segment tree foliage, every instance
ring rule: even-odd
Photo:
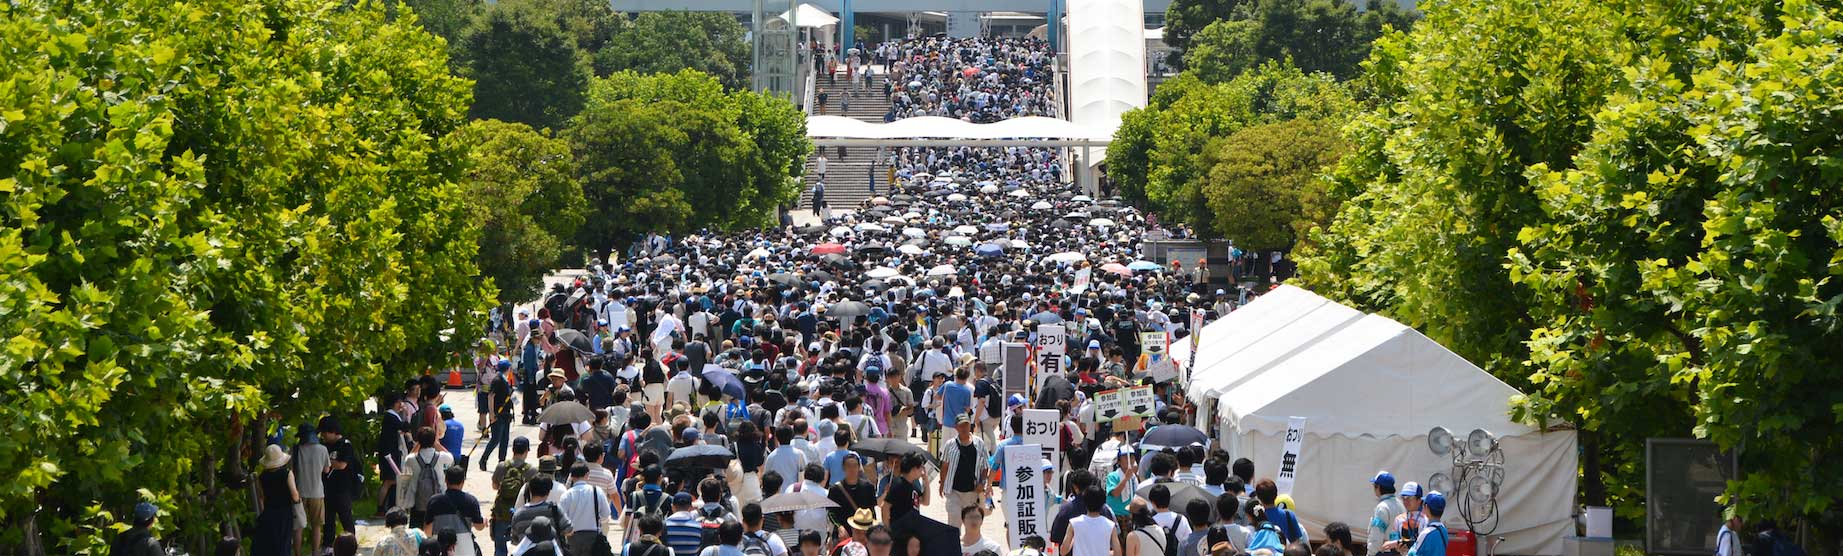
[[[468,124],[446,139],[472,150],[472,158],[461,183],[482,227],[479,255],[476,260],[484,276],[492,279],[497,287],[501,304],[534,300],[543,285],[543,276],[556,266],[585,218],[585,203],[568,143],[520,124],[481,119]]]
[[[1733,0],[1686,5],[1645,1],[1549,0],[1522,4],[1452,3],[1436,6],[1411,34],[1380,41],[1369,64],[1373,84],[1399,97],[1346,127],[1354,148],[1335,171],[1333,194],[1348,197],[1333,224],[1316,236],[1300,267],[1306,286],[1410,323],[1532,395],[1513,404],[1515,414],[1533,420],[1555,415],[1581,429],[1588,503],[1611,502],[1625,517],[1643,515],[1643,439],[1655,436],[1699,436],[1740,453],[1742,478],[1726,489],[1744,516],[1815,519],[1822,535],[1836,529],[1834,468],[1843,452],[1843,379],[1831,371],[1841,355],[1836,307],[1843,302],[1843,287],[1831,279],[1843,268],[1843,207],[1838,199],[1834,100],[1843,76],[1831,61],[1839,58],[1837,9],[1802,1]]]
[[[225,482],[246,466],[244,440],[261,433],[263,411],[309,420],[324,412],[352,415],[375,389],[437,364],[454,346],[443,340],[443,330],[476,328],[490,297],[476,281],[473,258],[479,236],[456,183],[465,154],[439,140],[462,123],[468,97],[465,81],[448,75],[443,46],[411,21],[388,21],[382,10],[365,4],[336,10],[316,1],[270,2],[113,0],[106,2],[16,2],[0,8],[0,135],[0,314],[0,381],[6,384],[0,419],[0,544],[49,542],[48,553],[103,553],[122,512],[142,498],[161,502],[169,538],[214,539],[225,516],[247,515],[246,497]]]
[[[1205,170],[1201,185],[1203,196],[1214,216],[1213,229],[1223,237],[1234,238],[1240,246],[1262,250],[1273,249],[1289,250],[1315,226],[1328,224],[1334,211],[1320,173],[1339,159],[1347,148],[1335,129],[1317,120],[1297,119],[1245,128],[1225,138],[1215,139],[1205,148],[1199,163]]]
[[[386,10],[409,8],[416,15],[416,19],[425,30],[445,40],[451,48],[460,46],[465,35],[483,13],[485,8],[482,0],[401,0],[401,4],[387,3]]]
[[[1182,68],[1197,72],[1206,82],[1224,82],[1247,70],[1268,61],[1287,60],[1307,73],[1324,72],[1342,79],[1352,78],[1361,72],[1360,64],[1368,56],[1372,43],[1388,29],[1406,30],[1418,17],[1392,0],[1370,0],[1363,10],[1348,0],[1269,0],[1256,3],[1232,3],[1219,5],[1211,0],[1198,2],[1227,10],[1207,10],[1208,15],[1221,14],[1213,19],[1197,22],[1196,30],[1173,43],[1171,28],[1166,29],[1167,44],[1184,51]],[[1188,6],[1182,13],[1185,27],[1193,24]]]
[[[751,52],[744,27],[731,14],[715,12],[667,11],[640,13],[627,29],[614,36],[609,47],[595,53],[594,64],[597,75],[605,76],[622,71],[642,73],[675,73],[684,69],[691,69],[713,76],[726,88],[739,89],[749,87]]]
[[[1189,65],[1188,58],[1193,45],[1192,40],[1209,26],[1217,21],[1247,19],[1254,5],[1251,0],[1173,0],[1167,8],[1163,39],[1166,44],[1179,51],[1180,55],[1169,58],[1174,68],[1183,69]]]
[[[797,177],[812,146],[805,136],[804,116],[788,102],[744,90],[725,90],[715,78],[689,69],[673,74],[643,75],[625,71],[594,81],[586,108],[572,123],[565,135],[573,150],[588,203],[598,214],[579,233],[584,248],[602,248],[646,230],[682,231],[704,227],[732,229],[773,223],[778,207],[798,197]]]
[[[525,124],[540,129],[559,129],[582,108],[590,76],[577,38],[558,24],[559,14],[544,11],[546,2],[515,1],[495,4],[465,38],[459,62],[462,75],[474,79],[474,103],[469,115],[478,119],[494,119]]]
[[[1282,63],[1271,63],[1222,84],[1208,84],[1187,72],[1157,88],[1147,108],[1127,112],[1106,155],[1108,176],[1130,201],[1147,205],[1169,220],[1187,223],[1200,232],[1214,236],[1218,233],[1210,202],[1205,201],[1202,176],[1208,169],[1198,161],[1212,139],[1226,137],[1247,127],[1301,118],[1339,122],[1357,109],[1347,87],[1326,74],[1306,74]]]

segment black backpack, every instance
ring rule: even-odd
[[[1159,545],[1163,556],[1177,556],[1179,542],[1177,540],[1173,531],[1175,527],[1170,528],[1162,528],[1164,533],[1162,541],[1158,539],[1153,539],[1155,544]],[[1137,532],[1151,536],[1143,527],[1136,530]]]
[[[987,413],[989,418],[998,418],[1002,416],[1002,412],[1004,408],[1003,391],[996,382],[990,379],[981,379],[979,385],[986,389]]]

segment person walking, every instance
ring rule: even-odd
[[[133,507],[132,514],[133,521],[131,527],[117,536],[111,546],[110,554],[117,556],[165,556],[166,553],[158,538],[153,535],[152,529],[157,519],[158,510],[152,503],[140,502]]]
[[[1120,538],[1116,533],[1117,526],[1114,519],[1102,516],[1101,512],[1108,506],[1104,490],[1091,488],[1082,493],[1081,499],[1087,510],[1085,514],[1070,520],[1068,531],[1060,542],[1064,550],[1071,556],[1107,556],[1124,554]]]
[[[585,462],[578,462],[569,468],[570,488],[562,495],[559,505],[565,519],[572,525],[565,540],[570,554],[595,554],[594,549],[603,530],[603,526],[612,516],[607,492],[591,483],[588,479],[590,465]]]
[[[515,540],[511,533],[514,515],[518,510],[517,499],[521,489],[538,473],[528,459],[530,448],[529,438],[520,437],[512,441],[512,459],[500,463],[494,470],[490,486],[495,490],[490,533],[495,546],[494,556],[506,556],[507,544]]]
[[[289,462],[291,458],[280,446],[271,444],[266,447],[261,463],[262,470],[257,479],[259,511],[253,536],[254,551],[259,554],[285,556],[293,555],[294,541],[295,505],[301,502]]]
[[[1368,554],[1380,554],[1384,544],[1391,540],[1397,540],[1390,525],[1394,523],[1398,517],[1406,512],[1402,502],[1396,494],[1395,480],[1390,472],[1384,470],[1377,473],[1371,480],[1373,492],[1379,500],[1372,512],[1366,545]]]
[[[1743,525],[1742,519],[1738,515],[1734,506],[1729,506],[1724,509],[1724,518],[1723,525],[1718,529],[1717,538],[1716,556],[1743,556],[1743,551],[1740,536]]]
[[[335,537],[343,533],[356,533],[356,523],[352,510],[352,500],[361,492],[362,485],[359,476],[360,462],[352,442],[344,437],[340,423],[335,417],[329,415],[321,418],[316,429],[328,453],[328,470],[323,480],[325,499],[325,519],[321,534],[321,546],[329,546]]]
[[[499,451],[496,463],[506,462],[508,446],[511,442],[510,427],[512,423],[512,411],[514,400],[509,380],[511,365],[509,360],[500,360],[496,365],[497,370],[487,388],[487,401],[492,409],[488,413],[488,439],[478,467],[483,471],[488,470],[488,460],[492,458],[493,451],[496,447]]]
[[[960,527],[962,510],[969,507],[980,507],[989,494],[990,474],[987,466],[989,454],[982,440],[972,434],[973,418],[963,414],[954,424],[957,436],[954,440],[944,443],[941,456],[944,467],[939,483],[939,491],[946,503],[946,511],[950,526]]]
[[[427,511],[432,533],[438,536],[453,534],[456,540],[453,555],[458,556],[480,556],[480,551],[475,539],[475,531],[485,529],[487,525],[478,500],[474,496],[463,491],[468,470],[463,466],[451,466],[444,470],[446,490],[428,501]]]
[[[823,218],[823,210],[827,206],[825,198],[826,187],[823,179],[815,181],[812,191],[812,207],[813,215],[818,218]]]
[[[318,442],[318,436],[310,426],[300,428],[299,443],[294,447],[292,457],[294,465],[296,488],[301,497],[302,515],[305,522],[296,524],[297,537],[294,542],[306,556],[318,556],[320,552],[322,531],[325,519],[325,496],[324,479],[330,468],[330,459],[326,447]]]

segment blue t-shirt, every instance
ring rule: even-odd
[[[846,457],[859,457],[860,464],[864,463],[863,459],[854,451],[850,450],[835,450],[825,456],[823,464],[829,475],[830,482],[835,482],[843,480],[843,475],[842,465]]]
[[[456,419],[449,419],[445,421],[445,434],[441,441],[442,446],[451,454],[458,456],[463,453],[465,426]]]
[[[944,415],[942,420],[945,426],[951,427],[957,424],[959,418],[963,417],[965,412],[973,405],[973,393],[972,389],[957,382],[949,382],[942,387],[942,395]]]
[[[1422,527],[1418,538],[1408,553],[1408,556],[1446,556],[1448,538],[1448,533],[1442,523],[1430,520],[1426,526]]]

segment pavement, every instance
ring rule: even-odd
[[[456,417],[468,425],[469,431],[463,443],[471,450],[484,449],[476,426],[478,417],[474,393],[470,390],[446,390],[443,401],[454,409]],[[477,461],[487,456],[475,450],[464,491],[481,500],[483,513],[488,513],[495,494],[490,471],[480,471]],[[370,554],[372,546],[388,534],[380,519],[374,520],[360,519],[358,533],[362,554]],[[1000,514],[995,510],[983,523],[982,535],[1006,545],[1006,525]],[[945,503],[937,493],[922,510],[924,515],[946,524]],[[535,440],[538,433],[537,428],[515,423],[510,432],[515,438],[521,436]],[[480,547],[490,555],[493,549],[488,534],[480,531]],[[616,540],[624,538],[617,521],[608,527],[610,538]],[[930,490],[935,487],[937,479],[931,477],[928,482]],[[918,439],[911,439],[911,443],[922,444]],[[493,468],[495,463],[489,463],[488,468]]]

